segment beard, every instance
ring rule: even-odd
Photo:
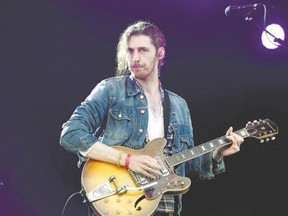
[[[144,64],[134,63],[129,66],[129,68],[134,78],[141,80],[146,80],[151,77],[152,78],[153,78],[155,73],[157,73],[157,78],[158,76],[158,70],[156,62],[157,62],[156,58],[155,58],[152,63],[148,66]]]

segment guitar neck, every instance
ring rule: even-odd
[[[166,158],[166,161],[169,166],[169,167],[173,167],[183,163],[199,156],[212,151],[218,148],[231,144],[232,142],[224,136],[218,138],[205,143],[181,152],[173,155]],[[249,137],[249,133],[247,132],[245,128],[244,128],[234,132],[236,133],[242,137],[245,138]]]

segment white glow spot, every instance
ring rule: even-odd
[[[274,41],[274,37],[273,37],[264,31],[263,32],[261,37],[262,43],[266,48],[271,49],[275,49],[279,47],[280,45],[279,43]],[[271,24],[266,27],[266,30],[272,34],[276,37],[284,41],[285,35],[285,33],[283,29],[280,25],[276,24]]]

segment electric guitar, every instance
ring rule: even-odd
[[[176,175],[173,170],[174,167],[180,164],[221,147],[231,144],[231,141],[223,136],[192,148],[170,156],[163,156],[163,149],[166,144],[166,139],[162,138],[155,139],[150,142],[141,150],[135,150],[128,148],[118,146],[114,148],[130,154],[143,155],[148,155],[157,160],[161,168],[162,176],[158,176],[156,180],[149,179],[139,174],[113,164],[90,159],[86,161],[82,171],[81,180],[83,195],[88,203],[90,203],[93,210],[97,215],[108,216],[144,216],[153,215],[163,194],[182,194],[188,191],[192,181],[186,177],[181,177]],[[244,138],[251,137],[258,138],[262,142],[276,139],[274,135],[278,134],[278,129],[277,125],[268,119],[246,123],[246,127],[234,132]]]

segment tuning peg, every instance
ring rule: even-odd
[[[265,140],[266,142],[270,141],[270,138],[266,138]]]
[[[260,139],[260,143],[264,143],[265,142],[264,139]]]
[[[254,119],[253,123],[257,123],[259,121],[255,120]]]
[[[248,121],[246,124],[247,128],[248,127],[253,123],[250,121]]]
[[[271,140],[275,140],[276,138],[275,137],[271,137]]]

